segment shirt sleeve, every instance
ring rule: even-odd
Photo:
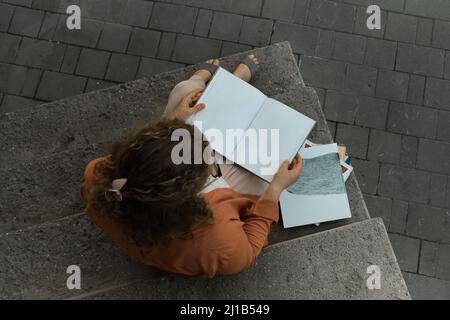
[[[259,199],[241,215],[241,218],[243,223],[238,233],[233,236],[235,243],[235,249],[224,266],[222,273],[227,274],[234,274],[243,271],[251,266],[255,262],[256,258],[260,253],[262,249],[265,245],[270,231],[271,225],[278,222],[279,214],[278,203],[265,199]]]

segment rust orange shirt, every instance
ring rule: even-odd
[[[240,194],[229,188],[217,189],[210,192],[201,194],[207,202],[212,212],[215,221],[213,225],[205,223],[197,223],[192,226],[193,237],[186,239],[172,237],[168,245],[161,244],[150,247],[138,246],[130,241],[120,224],[110,218],[97,215],[92,208],[89,198],[89,189],[94,177],[93,173],[95,164],[104,158],[100,158],[90,162],[86,168],[82,189],[86,206],[85,211],[97,226],[104,230],[106,234],[134,260],[172,273],[190,277],[213,277],[220,274],[233,274],[241,272],[252,265],[264,246],[267,245],[267,238],[270,231],[271,224],[278,222],[279,216],[278,204],[272,201],[261,199],[257,196]]]

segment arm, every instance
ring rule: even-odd
[[[302,164],[302,158],[297,154],[290,169],[289,162],[285,161],[280,168],[265,193],[244,213],[242,231],[235,239],[236,243],[236,249],[225,269],[225,274],[231,274],[240,272],[246,269],[252,265],[266,243],[270,230],[271,224],[278,222],[279,216],[278,203],[281,192],[296,181],[299,177]]]

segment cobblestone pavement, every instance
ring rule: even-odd
[[[412,295],[416,298],[450,298],[450,1],[441,0],[206,0],[0,0],[0,112],[8,112],[127,81],[180,67],[213,57],[217,57],[284,40],[289,40],[297,57],[306,83],[317,90],[335,140],[347,146],[371,215],[383,217],[399,262]],[[71,4],[81,5],[82,28],[79,32],[66,29],[66,8]],[[366,9],[369,4],[378,4],[382,9],[382,29],[370,31],[365,25],[367,17]]]

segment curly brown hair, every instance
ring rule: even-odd
[[[178,141],[171,141],[172,132],[178,129],[187,129],[193,138],[195,128],[179,120],[163,120],[154,124],[149,124],[122,142],[115,143],[112,147],[109,157],[104,161],[97,163],[94,169],[94,181],[90,189],[90,197],[93,208],[98,214],[114,219],[123,225],[130,240],[139,245],[152,246],[161,242],[167,244],[169,240],[169,235],[175,233],[185,237],[191,235],[190,230],[193,224],[197,222],[213,223],[212,214],[204,199],[198,195],[209,177],[208,163],[195,164],[193,157],[190,164],[174,164],[171,158],[171,153]],[[127,182],[121,190],[123,200],[119,202],[109,190],[113,179],[127,178]],[[208,146],[208,142],[204,139],[202,143],[203,150]],[[193,149],[194,139],[191,139]]]

